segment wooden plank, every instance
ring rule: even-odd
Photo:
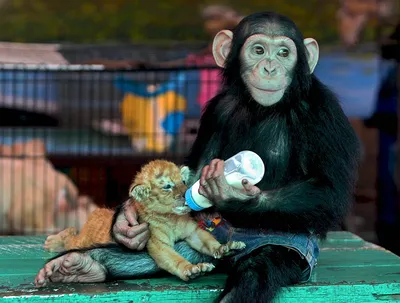
[[[357,250],[348,250],[344,251],[340,250],[329,250],[321,251],[320,257],[318,261],[318,267],[368,267],[372,265],[375,266],[383,266],[400,265],[400,258],[388,251],[376,250],[366,250],[361,249]]]
[[[364,242],[364,240],[360,237],[350,232],[341,231],[338,231],[334,232],[329,232],[325,241],[330,242],[341,242],[356,241],[360,241]]]
[[[364,249],[377,249],[376,245],[372,243],[368,243],[361,241],[348,241],[338,242],[328,241],[330,242],[326,242],[320,243],[320,250],[322,251],[334,249],[335,250],[345,250]]]
[[[317,267],[313,273],[310,281],[313,286],[328,285],[336,286],[343,284],[374,284],[399,283],[399,295],[400,293],[400,265],[380,266],[374,266],[372,265],[367,267],[342,267],[340,266],[336,267],[332,266],[328,267]]]
[[[44,251],[42,247],[45,237],[10,237],[8,240],[0,238],[6,244],[0,245],[0,301],[15,302],[27,301],[32,302],[38,302],[47,299],[57,302],[95,301],[100,302],[116,301],[121,302],[176,302],[178,297],[180,302],[212,302],[223,287],[226,276],[218,274],[211,274],[188,283],[183,282],[175,277],[121,281],[111,283],[77,284],[52,284],[48,287],[41,289],[34,288],[33,280],[37,272],[51,254]],[[374,302],[400,302],[400,258],[389,252],[375,245],[365,242],[360,238],[349,233],[330,233],[327,240],[322,247],[318,265],[311,278],[309,283],[290,287],[284,290],[276,302],[296,303],[300,300],[313,303],[340,302],[346,303],[359,302],[365,303]]]
[[[21,260],[26,259],[47,259],[57,254],[48,252],[43,249],[43,244],[37,245],[39,244],[31,244],[25,245],[13,244],[11,245],[0,245],[0,265],[2,260],[19,259]]]
[[[18,258],[14,259],[0,260],[0,277],[6,277],[12,275],[27,275],[34,276],[45,263],[46,259],[23,259]]]
[[[81,284],[60,284],[50,288],[36,289],[26,284],[21,286],[18,290],[9,290],[0,294],[0,300],[6,302],[19,302],[23,301],[34,302],[41,302],[45,299],[50,299],[54,302],[84,302],[92,300],[96,302],[107,302],[111,301],[126,302],[177,302],[178,297],[180,302],[211,302],[221,290],[225,277],[221,275],[213,275],[208,277],[202,277],[191,283],[186,283],[172,279],[151,279],[132,281],[120,281],[113,283]],[[305,302],[322,303],[331,302],[356,303],[383,302],[399,302],[399,283],[379,284],[357,284],[351,285],[344,283],[343,284],[312,286],[307,284],[290,287],[284,290],[275,302],[288,303],[298,303],[299,299]],[[27,279],[22,281],[26,283]]]
[[[0,245],[13,244],[44,244],[45,240],[47,236],[0,236]]]

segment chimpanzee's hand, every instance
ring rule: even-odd
[[[233,199],[238,200],[246,201],[262,192],[258,187],[251,185],[245,178],[242,182],[243,187],[242,191],[233,187],[228,184],[224,174],[224,161],[219,159],[213,159],[208,166],[207,164],[202,170],[202,174],[200,180],[199,193],[207,198],[214,203],[217,207],[222,206],[225,202]]]
[[[134,206],[128,199],[125,204],[117,218],[117,219],[113,227],[113,235],[116,241],[133,250],[140,250],[144,249],[150,236],[150,232],[147,223],[139,224],[137,220],[137,214]]]

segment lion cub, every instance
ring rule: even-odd
[[[112,223],[114,211],[106,208],[97,208],[89,215],[87,220],[79,233],[77,231],[74,227],[70,227],[62,231],[55,235],[48,236],[44,245],[44,249],[50,252],[61,252],[73,249],[88,248],[96,244],[105,244],[112,243],[113,241],[110,234],[110,230]]]
[[[188,166],[180,168],[172,162],[161,160],[155,160],[144,166],[134,179],[130,187],[129,194],[135,204],[138,213],[139,223],[148,222],[150,230],[150,238],[147,244],[147,249],[150,255],[159,267],[177,276],[186,281],[204,272],[208,272],[214,269],[214,264],[207,263],[192,264],[174,250],[174,243],[180,240],[184,240],[194,249],[202,253],[219,259],[233,249],[243,249],[246,245],[242,242],[229,242],[225,245],[220,244],[210,233],[200,228],[195,220],[189,216],[190,208],[185,205],[184,195],[187,188],[185,184],[189,176]]]

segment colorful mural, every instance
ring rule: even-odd
[[[144,151],[164,152],[169,148],[182,126],[185,118],[198,118],[205,103],[217,93],[220,81],[218,81],[219,71],[210,69],[205,69],[201,70],[185,70],[178,72],[171,72],[168,81],[155,85],[150,85],[122,77],[118,77],[113,84],[125,94],[121,104],[121,109],[122,123],[127,130],[132,142],[132,146],[139,151]]]

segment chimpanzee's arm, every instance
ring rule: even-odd
[[[329,115],[322,115],[329,119],[323,121],[310,132],[312,149],[305,165],[307,169],[307,176],[305,180],[295,181],[284,187],[269,191],[264,191],[255,198],[247,201],[232,201],[222,204],[218,211],[235,226],[248,227],[260,227],[294,231],[312,231],[323,235],[330,229],[341,223],[351,204],[353,191],[358,170],[360,148],[358,139],[352,127],[337,104],[333,104],[329,110]]]

